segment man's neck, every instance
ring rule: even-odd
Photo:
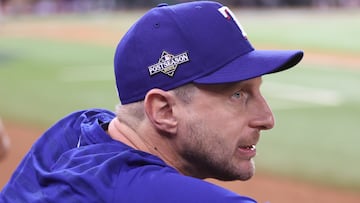
[[[116,117],[109,123],[108,133],[112,139],[119,141],[137,150],[143,151],[154,155],[158,157],[172,167],[178,170],[180,173],[185,174],[181,169],[181,159],[178,159],[178,157],[174,157],[174,153],[171,149],[171,144],[163,140],[158,139],[165,139],[158,135],[152,137],[157,137],[157,139],[149,139],[152,130],[147,130],[147,135],[145,136],[138,132],[137,132],[130,127],[124,123],[120,122]]]

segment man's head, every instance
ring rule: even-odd
[[[256,50],[251,46],[247,36],[230,9],[214,2],[201,1],[170,6],[163,5],[151,10],[136,22],[125,35],[118,45],[115,56],[115,76],[120,99],[125,108],[119,108],[118,115],[120,120],[126,122],[138,134],[155,148],[162,151],[159,156],[184,174],[200,178],[217,178],[223,180],[248,180],[254,173],[254,164],[252,159],[256,153],[255,147],[259,139],[261,130],[271,129],[274,125],[274,119],[272,113],[260,91],[261,76],[287,69],[297,64],[303,57],[303,51],[266,51]],[[135,111],[137,116],[131,116]]]

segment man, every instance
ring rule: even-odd
[[[61,120],[48,130],[33,146],[1,193],[1,199],[5,202],[115,202],[137,203],[152,202],[214,202],[218,203],[231,202],[255,202],[254,199],[236,194],[202,180],[206,178],[216,178],[222,180],[247,180],[253,176],[255,168],[253,161],[261,131],[271,129],[274,125],[273,115],[260,91],[261,80],[262,75],[287,69],[297,64],[303,56],[302,51],[265,51],[255,50],[250,44],[244,31],[229,8],[215,2],[194,2],[168,6],[163,4],[151,10],[136,22],[124,36],[117,47],[114,61],[116,82],[121,105],[117,105],[116,116],[111,112],[99,109],[75,112]]]

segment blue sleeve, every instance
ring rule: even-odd
[[[15,171],[9,181],[4,187],[0,193],[0,202],[75,202],[81,202],[80,199],[88,196],[88,194],[84,194],[77,188],[84,187],[94,191],[97,185],[86,185],[90,182],[92,183],[100,181],[94,181],[96,170],[85,170],[84,168],[90,165],[99,166],[105,158],[101,155],[96,163],[90,162],[96,159],[89,160],[84,157],[72,157],[67,155],[75,151],[81,137],[82,145],[89,144],[91,147],[92,143],[101,142],[106,142],[112,140],[107,136],[100,136],[105,133],[99,125],[100,122],[109,122],[115,115],[110,111],[99,109],[91,109],[89,110],[75,112],[63,118],[46,131],[34,144]],[[68,162],[74,164],[66,168],[59,170],[55,168],[60,163],[67,164]],[[65,201],[65,197],[69,197],[69,201]],[[79,172],[82,168],[85,172]],[[78,185],[72,186],[73,182]],[[97,150],[100,153],[102,149]],[[63,159],[69,157],[66,161]],[[103,137],[101,141],[99,137]]]

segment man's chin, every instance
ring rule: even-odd
[[[246,181],[252,178],[255,174],[255,165],[253,160],[251,160],[249,164],[251,164],[247,167],[245,167],[246,169],[241,172],[240,173],[238,177],[238,180],[245,181]]]
[[[240,174],[236,174],[230,175],[222,176],[212,177],[221,181],[246,181],[250,179],[254,176],[255,172],[255,170],[250,170],[247,172],[241,172]]]

